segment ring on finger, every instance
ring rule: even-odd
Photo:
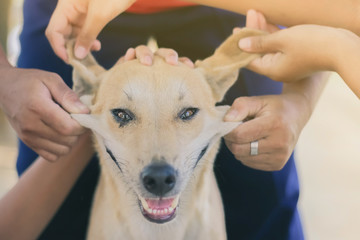
[[[250,143],[250,154],[251,156],[255,156],[258,155],[258,141],[254,141]]]

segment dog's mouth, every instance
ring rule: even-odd
[[[150,221],[156,223],[160,224],[168,222],[174,219],[176,215],[176,211],[179,203],[179,196],[171,198],[164,198],[148,199],[140,198],[139,201],[139,205],[142,213],[145,218]]]

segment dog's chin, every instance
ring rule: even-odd
[[[139,205],[142,213],[145,218],[149,221],[154,223],[161,224],[166,223],[172,220],[176,217],[176,213],[179,201],[179,196],[175,196],[177,197],[167,198],[155,198],[147,199],[139,197]]]

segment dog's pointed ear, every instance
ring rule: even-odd
[[[111,134],[110,133],[109,129],[105,128],[106,124],[104,124],[102,123],[103,119],[100,116],[92,114],[71,114],[71,117],[77,121],[80,125],[86,128],[90,129],[95,133],[96,133],[101,136],[105,139],[109,139]]]
[[[69,60],[69,64],[73,67],[73,90],[77,93],[79,97],[86,95],[93,96],[97,89],[102,76],[106,71],[103,67],[100,66],[94,58],[90,52],[85,58],[81,60],[76,58],[74,54],[74,50],[75,40],[71,40],[67,42],[66,46]]]
[[[237,78],[240,68],[245,67],[249,63],[256,58],[260,56],[259,54],[255,54],[249,53],[243,51],[238,47],[238,43],[240,39],[246,37],[263,35],[267,33],[259,30],[243,28],[243,29],[227,38],[215,51],[213,55],[203,60],[198,60],[195,64],[196,68],[200,70],[207,80],[209,84],[212,89],[214,96],[217,102],[221,101],[227,91],[235,82]]]
[[[219,122],[216,127],[217,130],[219,135],[222,136],[226,135],[242,123],[243,122],[226,122],[225,123],[224,118],[226,114],[230,108],[230,106],[217,106],[216,108]]]

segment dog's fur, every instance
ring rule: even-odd
[[[240,38],[264,33],[256,30],[245,29],[227,39],[215,52],[212,56],[202,61],[197,61],[194,69],[182,64],[175,66],[165,63],[163,59],[155,54],[153,66],[145,66],[134,60],[117,64],[107,71],[98,65],[92,56],[80,61],[74,58],[71,43],[68,49],[71,64],[74,68],[74,89],[91,109],[91,114],[74,114],[73,117],[82,125],[92,129],[96,138],[96,149],[100,157],[101,171],[99,181],[94,198],[87,238],[99,240],[106,239],[165,240],[192,239],[217,240],[226,239],[225,223],[221,199],[213,171],[213,164],[219,145],[219,139],[240,123],[222,122],[228,107],[214,107],[221,100],[228,89],[235,82],[239,69],[258,56],[242,52],[236,45]],[[159,195],[148,191],[144,185],[142,175],[147,168],[165,164],[174,170],[175,181],[172,189]],[[171,217],[165,216],[162,224],[150,221],[144,217],[144,205],[153,199],[156,203],[167,200],[171,202],[164,207],[172,206],[175,210]]]

